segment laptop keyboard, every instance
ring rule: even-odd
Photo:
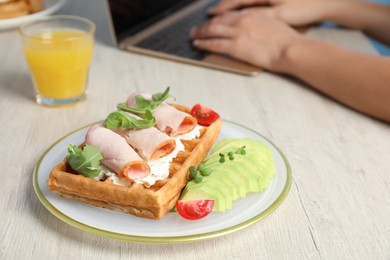
[[[199,25],[205,22],[208,18],[206,12],[208,8],[209,8],[218,1],[214,0],[204,7],[189,15],[182,19],[147,38],[135,45],[142,48],[143,48],[174,55],[186,58],[198,60],[202,60],[207,54],[207,53],[196,49],[193,47],[189,39],[189,33],[191,29],[194,25]]]

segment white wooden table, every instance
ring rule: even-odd
[[[268,73],[253,77],[242,76],[124,52],[107,45],[107,26],[96,1],[70,1],[61,12],[82,15],[94,19],[98,26],[98,39],[90,75],[89,95],[87,101],[74,107],[51,109],[39,106],[34,101],[32,84],[22,51],[19,37],[16,31],[0,32],[0,170],[1,176],[0,195],[0,259],[360,259],[390,259],[390,129],[388,125],[355,112],[325,97],[299,82]],[[161,90],[168,85],[172,86],[172,92],[180,103],[190,105],[198,102],[207,104],[217,110],[226,119],[231,120],[260,132],[279,146],[287,157],[292,167],[293,181],[289,195],[282,205],[270,216],[254,225],[235,233],[206,241],[169,245],[130,243],[116,241],[89,234],[72,227],[53,216],[38,200],[32,187],[32,173],[37,160],[53,142],[76,128],[102,119],[115,108],[115,104],[136,89],[153,93]],[[308,32],[309,36],[326,40],[363,52],[376,53],[362,34],[352,31],[314,29]]]

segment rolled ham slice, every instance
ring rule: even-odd
[[[175,140],[171,138],[166,134],[153,127],[137,130],[129,130],[122,128],[114,130],[115,132],[122,136],[133,148],[147,160],[154,160],[166,156],[172,152],[175,148],[176,144]],[[139,116],[131,115],[137,118]]]
[[[125,139],[118,134],[98,124],[94,124],[88,131],[86,135],[85,143],[97,147],[102,154],[103,158],[100,162],[112,170],[120,176],[130,180],[130,181],[147,176],[150,172],[150,166],[144,161],[141,158],[127,143]]]
[[[158,107],[151,112],[156,119],[156,127],[163,132],[170,136],[182,135],[191,131],[197,124],[197,119],[184,112],[178,110],[165,102],[164,102]],[[139,95],[143,96],[145,99],[152,100],[152,96],[149,94],[137,92],[130,95],[126,103],[129,106],[136,106],[136,102],[135,97]]]

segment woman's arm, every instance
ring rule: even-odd
[[[331,0],[329,1],[325,0],[321,0],[329,3],[325,11],[322,15],[321,20],[332,21],[340,25],[351,28],[360,30],[369,36],[390,46],[390,6],[388,5],[374,3],[363,1],[352,1],[348,0],[338,1]]]
[[[307,38],[297,33],[283,22],[261,14],[241,12],[229,12],[223,15],[218,16],[202,26],[194,29],[191,34],[195,46],[201,49],[229,55],[236,58],[264,68],[270,71],[292,75],[309,84],[320,91],[345,104],[359,111],[377,118],[390,122],[390,59],[378,56],[372,56],[354,52],[325,43]]]
[[[340,48],[336,46],[315,40],[300,37],[286,49],[283,56],[274,66],[279,71],[297,77],[322,92],[330,96],[338,101],[359,111],[385,121],[390,122],[390,59],[385,57],[366,55]]]

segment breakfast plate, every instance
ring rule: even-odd
[[[122,213],[98,208],[76,201],[63,198],[56,194],[50,192],[46,183],[52,168],[56,166],[67,155],[67,144],[79,144],[83,142],[89,126],[85,126],[70,133],[60,139],[48,148],[38,161],[33,174],[33,182],[35,191],[42,204],[56,217],[70,225],[84,231],[107,238],[127,241],[147,243],[173,243],[197,241],[225,235],[245,228],[263,219],[274,211],[285,199],[290,189],[292,177],[290,167],[286,157],[273,143],[258,133],[246,127],[230,121],[224,120],[221,132],[216,142],[225,138],[240,138],[249,137],[264,143],[272,152],[276,169],[276,173],[268,188],[263,193],[251,193],[244,198],[233,202],[233,208],[224,212],[213,212],[203,219],[192,221],[184,219],[176,212],[170,212],[160,220],[145,219]]]
[[[45,3],[44,10],[31,14],[19,17],[7,19],[0,19],[0,30],[3,30],[15,28],[24,23],[32,21],[54,13],[58,11],[66,2],[68,0],[46,0]]]

